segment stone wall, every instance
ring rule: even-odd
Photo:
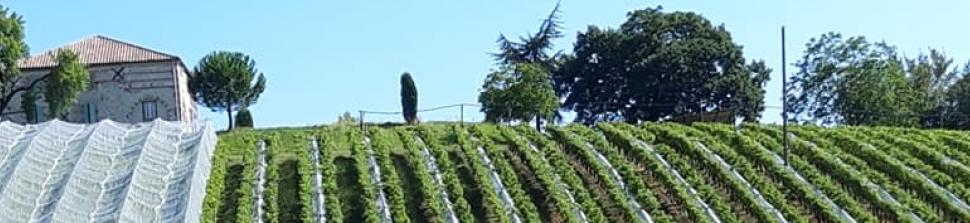
[[[88,91],[82,93],[78,102],[72,109],[66,120],[70,122],[88,122],[88,113],[96,117],[96,121],[108,119],[120,122],[141,122],[147,120],[143,116],[143,103],[155,103],[158,118],[171,121],[178,120],[193,120],[196,114],[194,102],[188,95],[187,78],[184,69],[178,61],[170,62],[135,63],[90,67],[89,71],[92,76]],[[15,96],[14,100],[4,114],[4,119],[22,123],[27,122],[25,114],[21,107],[20,96]],[[46,114],[47,108],[42,92],[38,92],[39,99],[37,103],[41,121],[52,119]],[[49,71],[45,70],[24,71],[24,76],[38,76]],[[180,82],[182,86],[176,86],[175,82]]]

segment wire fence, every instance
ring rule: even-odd
[[[607,111],[618,111],[631,108],[653,110],[668,109],[685,103],[670,102],[631,103],[615,101],[585,102],[583,108],[596,110],[601,113]],[[458,103],[416,110],[418,114],[423,114],[446,111],[451,112],[457,111],[457,117],[447,118],[438,118],[424,122],[456,122],[461,125],[469,120],[468,109],[472,109],[472,113],[479,114],[480,105],[473,103]],[[970,114],[954,111],[948,111],[944,113],[933,114],[913,112],[898,112],[894,114],[898,117],[915,118],[919,121],[932,121],[937,123],[964,122],[970,121]],[[367,125],[396,125],[400,123],[386,122],[382,124],[373,121],[381,119],[367,119],[376,116],[403,115],[403,111],[358,110],[359,114],[358,118],[359,124],[362,129]],[[674,121],[681,120],[674,117],[698,116],[705,120],[703,113],[720,118],[724,114],[712,115],[716,112],[733,112],[737,115],[740,107],[729,103],[725,106],[715,106],[711,111],[703,112],[686,112],[679,114],[673,114],[668,118],[660,121]],[[765,117],[777,115],[781,116],[783,105],[764,105],[761,117],[762,121]],[[885,116],[885,113],[862,110],[851,110],[843,109],[838,112],[856,115],[877,116]],[[801,122],[813,122],[814,118],[803,114],[796,119]],[[789,121],[795,120],[795,114],[789,110]],[[567,108],[563,111],[571,110],[573,108]],[[569,123],[570,120],[563,120]],[[473,121],[481,121],[477,119]]]
[[[481,106],[477,104],[467,103],[459,103],[457,104],[453,104],[422,109],[418,109],[415,113],[419,114],[440,111],[455,109],[455,108],[459,109],[459,116],[457,121],[461,125],[463,125],[465,121],[465,112],[466,108],[480,108]],[[359,119],[359,125],[362,130],[366,128],[367,123],[366,119],[367,115],[401,115],[405,114],[401,111],[385,111],[363,110],[358,110],[359,114],[358,121]]]

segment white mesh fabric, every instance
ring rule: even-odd
[[[99,123],[89,138],[86,146],[74,171],[73,177],[68,181],[54,214],[53,220],[57,222],[84,221],[103,222],[115,218],[125,194],[125,190],[130,180],[146,136],[151,129],[145,128],[130,127],[124,124],[107,121]]]
[[[53,210],[53,206],[59,199],[65,181],[70,178],[76,163],[79,159],[84,145],[84,140],[94,127],[70,124],[58,121],[54,121],[28,143],[26,150],[12,175],[0,195],[0,218],[4,222],[31,222],[36,221],[47,222]]]
[[[191,124],[160,121],[137,124],[125,124],[108,121],[87,125],[71,124],[59,121],[52,121],[41,124],[24,126],[7,122],[0,123],[0,209],[0,222],[197,222],[201,210],[191,211],[189,207],[200,209],[209,168],[209,162],[216,138],[209,124],[200,122]]]

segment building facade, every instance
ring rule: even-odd
[[[84,123],[91,123],[106,119],[129,123],[142,122],[160,119],[171,121],[193,121],[197,116],[197,108],[188,88],[188,71],[179,57],[103,36],[94,36],[70,44],[20,61],[19,65],[24,80],[34,80],[50,72],[56,65],[55,55],[58,49],[67,48],[78,54],[81,62],[86,65],[91,76],[88,90],[81,94],[78,101],[64,120],[69,122]],[[35,123],[56,118],[46,114],[47,108],[43,98],[43,90],[35,89],[38,97],[34,111],[27,111],[23,109],[20,95],[15,96],[14,100],[2,114],[2,119],[20,123]],[[28,120],[26,112],[32,112],[35,120]]]

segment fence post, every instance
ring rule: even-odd
[[[466,105],[462,104],[460,106],[460,124],[462,127],[464,122],[463,118],[464,112],[464,106]]]

